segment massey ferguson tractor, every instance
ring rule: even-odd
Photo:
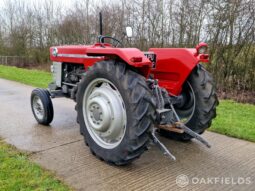
[[[51,69],[54,81],[49,85],[48,89],[36,89],[31,92],[31,107],[35,118],[39,124],[48,125],[52,122],[54,113],[51,98],[66,97],[73,99],[76,103],[77,118],[80,128],[80,132],[84,137],[85,143],[90,149],[93,155],[111,164],[120,165],[128,164],[141,156],[150,142],[154,143],[168,156],[175,160],[174,155],[157,139],[159,135],[178,140],[188,141],[194,138],[210,148],[210,144],[200,135],[211,126],[212,119],[216,117],[216,107],[218,103],[213,79],[201,64],[209,62],[208,48],[206,43],[200,43],[194,48],[150,48],[146,53],[136,48],[120,48],[122,42],[113,37],[102,35],[102,19],[100,19],[100,35],[97,43],[92,45],[56,46],[50,48],[50,58],[53,63]],[[126,27],[126,37],[132,37],[131,27]]]

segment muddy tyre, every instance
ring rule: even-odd
[[[219,103],[217,98],[216,91],[213,79],[211,75],[205,69],[202,65],[198,65],[192,72],[187,81],[184,85],[183,90],[183,95],[186,100],[183,105],[176,105],[175,108],[177,113],[180,117],[183,122],[190,128],[197,133],[202,134],[205,130],[211,126],[212,119],[216,117],[216,107]],[[188,141],[192,139],[192,137],[185,133],[181,134],[167,131],[163,130],[160,130],[161,135],[177,140]]]
[[[114,61],[101,61],[92,66],[86,73],[84,77],[78,86],[76,111],[78,112],[78,119],[80,126],[81,134],[84,136],[86,145],[90,147],[91,152],[100,159],[112,164],[119,165],[124,165],[129,163],[138,158],[146,150],[149,139],[148,133],[152,127],[155,116],[155,102],[152,94],[149,88],[147,87],[145,78],[138,74],[127,68],[126,64]]]
[[[38,123],[44,125],[48,125],[52,122],[54,115],[53,105],[51,100],[50,93],[47,91],[49,90],[37,88],[32,91],[31,96],[30,98],[32,111],[34,116]]]

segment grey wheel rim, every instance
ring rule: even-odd
[[[126,125],[127,121],[125,105],[120,93],[114,84],[108,80],[103,78],[97,78],[90,83],[86,88],[84,93],[82,106],[83,112],[84,121],[87,129],[90,135],[95,142],[100,146],[107,149],[112,149],[118,146],[121,142],[124,136],[126,129]]]
[[[194,114],[195,110],[196,103],[196,99],[194,91],[190,83],[188,81],[187,84],[189,88],[190,94],[193,98],[193,100],[190,108],[189,108],[185,110],[180,109],[176,108],[175,107],[176,112],[178,115],[181,121],[182,122],[186,124],[190,121]]]
[[[39,96],[37,96],[37,95],[33,97],[33,101],[32,102],[33,106],[33,110],[35,115],[39,120],[43,120],[45,114],[45,110],[44,109],[43,104]]]

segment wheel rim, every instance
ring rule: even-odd
[[[196,99],[194,91],[190,83],[188,81],[186,84],[186,87],[182,88],[186,90],[183,94],[186,98],[186,100],[182,107],[179,107],[181,108],[175,106],[176,113],[177,113],[181,121],[182,122],[186,124],[190,121],[194,114],[195,110],[196,103]]]
[[[40,100],[39,96],[34,96],[33,99],[33,103],[32,101],[33,105],[33,110],[36,117],[40,120],[42,120],[44,117],[45,112],[44,109],[41,99]]]
[[[126,129],[126,125],[127,121],[126,116],[126,111],[124,102],[116,86],[108,80],[103,78],[99,78],[94,80],[86,87],[83,99],[83,115],[85,124],[90,135],[96,143],[102,147],[107,149],[111,149],[117,147],[123,139]]]

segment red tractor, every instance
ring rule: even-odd
[[[209,143],[200,135],[211,125],[212,119],[216,117],[216,107],[218,103],[213,78],[200,63],[207,63],[209,58],[207,51],[207,44],[201,43],[195,48],[151,48],[147,53],[135,48],[117,48],[122,44],[118,39],[102,35],[102,25],[100,21],[101,30],[98,43],[91,45],[63,46],[50,47],[50,58],[53,62],[51,70],[53,74],[54,81],[50,84],[48,89],[36,89],[31,92],[31,105],[34,116],[39,124],[48,125],[53,121],[53,107],[51,98],[64,96],[72,99],[76,102],[77,120],[80,126],[80,132],[84,137],[85,142],[95,156],[111,164],[122,165],[129,163],[138,158],[147,148],[148,143],[152,140],[167,155],[174,159],[175,158],[157,137],[158,133],[170,138],[186,141],[195,138],[210,148]],[[126,36],[131,37],[132,29],[127,27]],[[105,43],[106,39],[110,39],[112,43]]]

